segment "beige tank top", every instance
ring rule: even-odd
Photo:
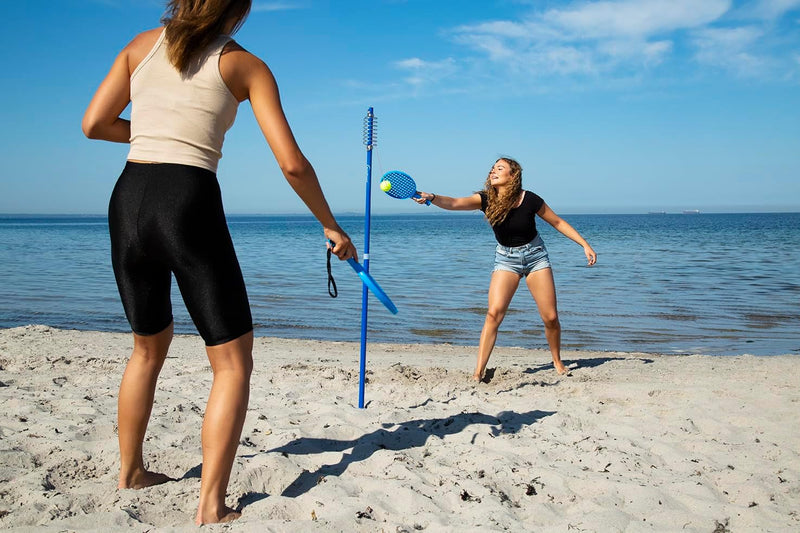
[[[132,73],[130,80],[131,100],[131,131],[129,160],[184,164],[203,168],[216,172],[226,131],[233,125],[239,103],[224,82],[219,70],[219,59],[222,49],[231,38],[226,35],[220,36],[197,62],[198,67],[188,76],[182,75],[168,60],[164,31],[153,48]]]

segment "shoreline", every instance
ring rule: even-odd
[[[578,358],[581,354],[642,355],[672,357],[686,357],[697,356],[727,358],[732,357],[800,357],[800,349],[793,352],[763,354],[759,353],[707,353],[676,351],[635,351],[594,349],[570,346],[566,343],[562,343],[562,354],[575,354]],[[467,342],[461,344],[445,340],[424,342],[413,342],[375,341],[368,339],[368,347],[381,347],[381,350],[388,346],[421,347],[430,347],[434,349],[439,346],[451,347],[477,355],[478,345]],[[64,332],[73,332],[77,334],[101,334],[131,336],[130,330],[110,329],[82,329],[41,324],[27,324],[16,326],[0,326],[0,332],[4,331],[31,328],[47,328]],[[357,346],[356,350],[360,350],[360,340],[331,340],[318,337],[297,337],[259,334],[259,328],[254,328],[255,339],[270,339],[274,341],[322,343],[328,342],[340,344],[351,344]],[[501,344],[506,336],[499,334],[494,354],[497,350],[521,350],[533,353],[549,353],[543,334],[541,337],[541,347],[529,347]],[[180,328],[190,332],[176,331],[175,337],[199,338],[194,325],[181,322]]]
[[[800,527],[796,503],[800,490],[800,428],[796,423],[800,392],[797,355],[720,356],[564,351],[564,362],[577,365],[566,378],[555,374],[548,350],[497,347],[489,363],[490,383],[470,384],[476,347],[445,344],[368,344],[366,409],[357,409],[359,343],[256,337],[251,401],[229,488],[228,504],[242,508],[243,516],[224,531],[411,531],[590,530],[791,530]],[[160,381],[144,451],[152,467],[179,480],[139,491],[117,489],[116,392],[131,346],[130,334],[55,329],[43,325],[0,329],[0,397],[5,408],[0,416],[0,529],[48,531],[154,530],[197,531],[192,524],[199,485],[201,420],[211,376],[202,341],[195,335],[176,335]]]

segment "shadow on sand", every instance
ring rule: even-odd
[[[345,453],[337,464],[323,465],[313,472],[305,471],[283,491],[282,496],[294,497],[304,494],[318,484],[320,478],[327,476],[337,476],[343,473],[351,464],[368,459],[375,452],[382,449],[399,451],[423,446],[431,436],[443,437],[461,432],[470,425],[483,424],[491,427],[491,435],[514,433],[556,412],[539,410],[524,413],[502,412],[495,416],[478,413],[463,413],[446,418],[414,420],[397,424],[384,424],[383,428],[351,440],[340,440],[316,438],[300,438],[269,451],[290,455],[305,455],[353,449],[349,453]]]
[[[569,372],[582,369],[597,367],[612,361],[623,360],[638,360],[645,364],[653,363],[653,359],[643,358],[617,357],[599,357],[592,358],[573,360],[564,359],[563,361]],[[526,374],[531,374],[543,371],[553,370],[553,363],[547,363],[526,369],[522,372]]]

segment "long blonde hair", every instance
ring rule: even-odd
[[[495,162],[502,160],[506,162],[510,168],[511,172],[512,180],[503,195],[499,195],[497,191],[491,184],[491,169],[487,176],[483,192],[487,195],[487,204],[485,215],[490,225],[494,226],[503,222],[518,200],[522,191],[522,168],[520,164],[513,159],[506,157],[500,157]]]
[[[168,56],[170,61],[181,73],[186,74],[192,69],[194,61],[198,59],[213,41],[224,32],[228,23],[232,20],[236,20],[231,35],[240,28],[250,11],[252,0],[170,0],[161,21],[165,26]]]

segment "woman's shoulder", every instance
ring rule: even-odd
[[[256,55],[250,52],[236,40],[231,36],[222,49],[222,55],[231,55],[241,59],[244,58],[251,60],[262,61]]]
[[[160,37],[164,30],[163,26],[141,32],[132,39],[126,47],[129,53],[134,53],[144,51],[145,56],[151,50]]]
[[[153,48],[163,32],[164,27],[160,27],[144,31],[138,34],[123,48],[118,57],[124,58],[127,63],[129,75],[132,75],[136,68],[147,56]]]
[[[254,54],[251,53],[234,40],[230,39],[223,48],[219,62],[219,69],[223,80],[231,92],[240,102],[248,98],[253,84],[264,86],[274,85],[274,78],[267,64]],[[268,84],[261,83],[266,80]]]
[[[481,190],[475,192],[472,196],[473,199],[477,196],[480,202],[480,206],[479,209],[484,212],[485,212],[488,206],[488,196],[485,190]]]
[[[128,44],[123,51],[127,56],[129,68],[131,73],[135,70],[139,63],[149,54],[164,31],[164,27],[160,27],[142,32],[135,36]]]
[[[524,190],[524,195],[523,202],[530,202],[533,206],[535,211],[538,211],[545,202],[543,198],[537,194],[532,191],[528,190]]]
[[[258,57],[247,50],[234,39],[230,39],[222,49],[220,63],[221,68],[229,67],[235,70],[240,69],[246,71],[255,68],[266,68],[266,63]]]

